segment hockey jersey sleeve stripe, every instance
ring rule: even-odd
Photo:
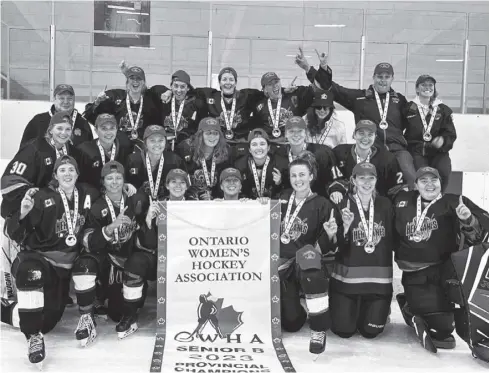
[[[15,190],[16,190],[25,186],[32,186],[32,183],[31,183],[24,178],[16,175],[8,175],[1,178],[1,191],[2,195],[4,195],[10,193]]]
[[[46,252],[39,252],[43,257],[54,266],[65,269],[71,269],[73,266],[75,260],[78,255],[77,251],[64,252],[58,251],[50,251]]]
[[[357,283],[363,283],[367,282],[374,283],[388,284],[392,282],[393,270],[391,266],[387,267],[372,266],[352,267],[340,263],[336,263],[332,275],[335,279],[342,282],[354,284]]]
[[[140,242],[139,237],[136,237],[136,241],[135,244],[138,249],[146,252],[153,253],[155,251],[148,248],[143,246]]]

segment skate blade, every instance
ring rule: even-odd
[[[130,328],[126,331],[122,332],[117,332],[119,340],[123,339],[127,337],[132,334],[138,330],[138,325],[136,324],[132,324]]]
[[[321,354],[312,354],[313,356],[313,362],[316,362],[319,358]]]
[[[44,361],[42,361],[38,363],[32,363],[32,365],[36,367],[39,371],[43,371],[43,365]]]

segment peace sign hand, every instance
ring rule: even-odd
[[[272,172],[274,182],[277,186],[281,184],[282,179],[281,172],[276,168],[274,168]]]
[[[296,56],[295,59],[295,63],[300,67],[307,72],[309,71],[310,67],[309,63],[308,63],[307,59],[304,55],[303,51],[301,47],[299,47],[299,52]]]
[[[331,238],[336,234],[338,229],[335,217],[334,216],[334,209],[331,209],[330,219],[327,221],[323,223],[323,227],[327,234],[329,238]]]
[[[321,67],[325,70],[327,70],[328,64],[328,56],[323,52],[321,53],[320,54],[316,48],[315,51],[318,57],[320,64]]]
[[[464,203],[462,197],[462,195],[460,195],[459,200],[459,204],[456,209],[456,213],[459,219],[463,221],[467,221],[471,216],[472,215],[470,210],[469,209]]]

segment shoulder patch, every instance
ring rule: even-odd
[[[46,199],[44,202],[45,209],[46,208],[54,205],[55,203],[53,198],[48,198],[50,199]]]
[[[52,160],[51,157],[48,157],[44,159],[45,165],[50,165],[52,164]]]
[[[135,175],[138,173],[137,170],[137,168],[131,168],[130,170],[130,174]]]
[[[122,101],[121,99],[118,99],[115,101],[116,105],[120,105]]]
[[[406,207],[407,205],[407,201],[400,201],[399,203],[398,201],[397,207]]]
[[[105,208],[101,210],[101,216],[103,217],[107,216],[108,212],[107,208]]]
[[[91,166],[95,167],[99,167],[100,163],[98,160],[92,163],[94,164]]]
[[[77,127],[74,131],[74,135],[77,136],[81,136],[81,130],[78,128]]]
[[[208,104],[214,104],[214,99],[212,98],[208,98],[208,102],[207,100]]]
[[[263,107],[263,104],[259,104],[257,108],[258,111],[261,111]]]

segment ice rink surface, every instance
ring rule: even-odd
[[[309,338],[309,329],[306,325],[300,332],[292,334],[284,333],[284,344],[297,372],[342,372],[440,372],[444,373],[489,372],[489,364],[473,359],[466,343],[457,338],[457,348],[449,351],[441,350],[436,354],[430,354],[421,347],[412,330],[405,325],[396,303],[392,303],[391,323],[387,325],[383,334],[375,340],[367,340],[358,335],[348,339],[342,339],[328,332],[326,350],[314,363],[313,356],[308,352]],[[56,328],[45,336],[46,350],[47,355],[43,367],[43,372],[132,372],[149,372],[154,344],[155,318],[156,309],[155,290],[150,290],[146,304],[139,316],[139,331],[123,340],[118,340],[115,330],[115,323],[109,320],[97,319],[97,338],[94,344],[87,348],[80,347],[73,334],[78,322],[78,310],[76,305],[66,310],[63,318]],[[27,343],[21,331],[1,323],[0,335],[1,361],[0,372],[39,372],[38,368],[29,363],[27,356]]]

